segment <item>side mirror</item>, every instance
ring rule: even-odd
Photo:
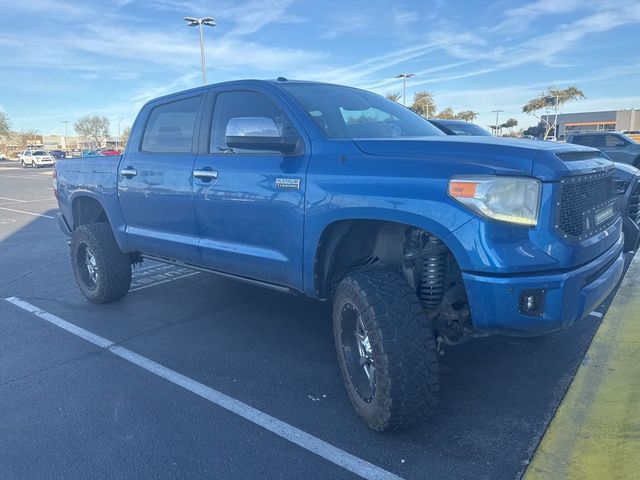
[[[252,150],[268,150],[286,153],[292,153],[296,148],[299,140],[297,136],[282,136],[273,119],[266,117],[237,117],[229,120],[225,133],[225,142],[229,148],[234,148]]]

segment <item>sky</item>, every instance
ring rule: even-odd
[[[636,0],[535,0],[527,1],[429,0],[419,1],[344,0],[304,1],[282,0],[219,0],[215,1],[141,0],[81,1],[61,0],[0,0],[0,110],[7,112],[14,130],[36,129],[41,134],[65,134],[64,120],[69,121],[69,135],[73,134],[73,122],[83,115],[104,115],[110,119],[112,133],[131,125],[141,105],[157,96],[202,85],[198,31],[185,25],[184,16],[214,16],[218,26],[206,28],[205,35],[208,83],[247,78],[286,78],[335,82],[367,89],[381,94],[402,92],[402,82],[393,77],[400,73],[415,73],[406,85],[409,102],[416,91],[427,90],[434,94],[438,109],[473,110],[480,113],[475,122],[485,127],[495,122],[494,109],[504,110],[499,122],[513,116],[523,128],[538,122],[520,111],[523,104],[550,86],[564,87],[575,84],[588,98],[565,106],[565,112],[640,108],[640,2]]]

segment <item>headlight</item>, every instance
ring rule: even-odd
[[[525,177],[490,176],[470,177],[453,177],[449,183],[449,195],[478,214],[496,220],[520,225],[535,226],[538,218],[541,184],[537,179]]]

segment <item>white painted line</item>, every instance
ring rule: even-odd
[[[29,212],[18,210],[8,208],[4,207],[0,207],[0,210],[10,211],[12,212],[41,217],[45,218],[54,219],[55,217],[47,215],[34,213],[33,212]]]
[[[77,326],[16,297],[10,297],[5,300],[26,311],[93,344],[105,349],[117,356],[201,397],[319,456],[363,478],[379,480],[386,479],[401,480],[401,477],[374,465],[297,428],[214,389],[170,369],[96,334]]]
[[[187,274],[171,278],[157,282],[130,289],[129,292],[132,292],[155,286],[176,280],[177,280],[195,275],[201,273],[196,271]]]
[[[54,219],[55,217],[53,216],[24,211],[15,209],[8,208],[0,206],[0,210],[9,211],[11,212],[24,214],[34,216],[45,218]]]
[[[32,203],[43,202],[47,201],[56,202],[55,196],[50,198],[44,198],[32,200],[17,200],[5,203],[0,203],[0,206],[4,206],[8,205],[26,203]],[[5,197],[0,197],[0,199],[4,198]]]
[[[0,199],[9,201],[14,202],[23,203],[21,202],[26,202],[26,200],[22,200],[9,197],[6,197],[0,196]]]
[[[594,311],[592,311],[590,315],[600,319],[603,318],[604,315],[600,312]]]

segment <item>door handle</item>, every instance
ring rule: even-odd
[[[218,171],[210,169],[200,169],[198,170],[194,170],[193,173],[193,177],[206,181],[210,181],[218,178]]]
[[[137,175],[138,171],[134,168],[129,166],[129,167],[120,170],[120,174],[125,177],[130,178],[131,178]]]

